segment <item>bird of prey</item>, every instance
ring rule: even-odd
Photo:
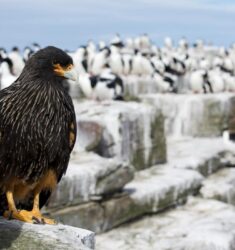
[[[10,86],[0,91],[0,214],[7,218],[11,218],[30,223],[55,224],[54,220],[44,217],[40,211],[41,207],[45,205],[52,191],[65,173],[67,168],[71,152],[75,143],[76,135],[76,120],[74,108],[71,98],[64,87],[63,82],[67,79],[76,80],[76,75],[71,57],[61,50],[55,47],[50,46],[40,50],[31,57],[27,62],[21,74],[15,82]]]

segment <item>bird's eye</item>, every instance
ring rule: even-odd
[[[73,66],[72,64],[68,64],[67,66],[66,64],[66,69],[69,70],[70,70],[74,67]]]

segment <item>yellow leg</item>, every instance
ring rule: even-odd
[[[7,199],[8,203],[9,210],[12,211],[17,211],[14,200],[13,196],[13,192],[11,191],[7,191],[6,194]]]
[[[6,196],[8,203],[8,211],[5,211],[4,213],[4,217],[10,219],[12,218],[18,220],[25,222],[37,224],[49,224],[53,225],[57,223],[54,220],[43,217],[39,209],[39,198],[40,192],[36,192],[34,198],[33,208],[32,211],[22,210],[18,211],[15,205],[13,193],[13,189],[6,192]]]
[[[57,224],[55,220],[47,218],[43,216],[42,215],[39,208],[39,200],[40,192],[38,191],[35,192],[33,207],[32,214],[35,216],[33,217],[39,218],[42,223],[44,224],[48,224],[52,225]]]
[[[15,205],[13,194],[13,190],[15,189],[11,189],[6,192],[6,196],[8,204],[8,211],[5,211],[4,213],[4,217],[9,219],[13,218],[24,222],[35,223],[35,222],[31,215],[30,216],[30,212],[25,210],[18,211]]]
[[[40,193],[38,192],[36,192],[34,197],[33,210],[33,211],[37,211],[38,210],[39,212],[39,199]]]

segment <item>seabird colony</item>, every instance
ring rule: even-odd
[[[86,98],[100,100],[124,100],[125,86],[128,81],[138,84],[139,80],[147,82],[150,81],[156,85],[157,92],[162,93],[187,93],[191,94],[202,93],[235,92],[235,44],[228,48],[205,44],[202,40],[198,40],[193,44],[189,44],[186,38],[182,38],[176,43],[169,37],[165,37],[163,46],[160,47],[153,43],[147,34],[144,34],[134,38],[129,37],[123,40],[118,33],[107,43],[100,40],[97,45],[93,41],[89,41],[86,45],[78,47],[76,51],[66,51],[73,59],[78,76],[78,81],[80,89]],[[8,87],[20,74],[26,61],[36,52],[40,49],[39,44],[35,43],[25,48],[20,54],[18,47],[14,47],[9,53],[4,48],[0,48],[0,83],[1,89]],[[72,82],[67,85],[68,90],[73,97],[77,97],[77,84]]]

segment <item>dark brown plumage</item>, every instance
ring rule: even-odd
[[[0,214],[9,209],[9,196],[7,203],[6,195],[7,191],[12,190],[17,209],[24,209],[31,210],[33,207],[33,201],[38,191],[40,195],[40,208],[44,205],[50,195],[51,191],[66,171],[71,153],[76,139],[76,119],[73,104],[71,99],[63,85],[64,78],[72,78],[72,67],[73,63],[71,57],[61,50],[51,46],[39,51],[29,59],[22,73],[16,81],[9,87],[0,92],[0,197]]]

